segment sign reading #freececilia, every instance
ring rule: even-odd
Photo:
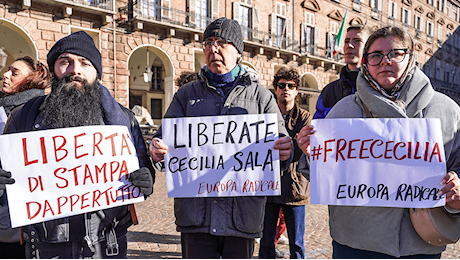
[[[445,156],[440,119],[374,118],[372,119],[332,119],[312,120],[316,132],[311,139],[310,155],[311,179],[311,203],[316,204],[417,208],[439,207],[445,205],[445,198],[437,195],[441,187],[441,179],[446,173]]]
[[[16,182],[11,185],[7,185],[8,203],[13,227],[22,226],[45,221],[143,201],[145,197],[140,192],[139,188],[132,185],[128,180],[129,174],[139,168],[136,151],[126,126],[88,126],[50,130],[36,131],[4,135],[0,136],[0,155],[3,169],[10,171]]]
[[[165,162],[168,197],[214,197],[237,196],[256,196],[279,195],[281,187],[280,178],[279,152],[273,149],[275,142],[278,138],[278,123],[276,114],[263,114],[259,115],[244,115],[176,118],[162,120],[163,134],[163,142],[170,148],[165,156]]]

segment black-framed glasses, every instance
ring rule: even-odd
[[[289,90],[292,90],[296,88],[297,87],[295,83],[277,83],[277,88],[283,89],[287,88],[285,87],[287,86]]]
[[[231,42],[226,40],[225,40],[221,38],[214,40],[208,39],[210,40],[205,40],[202,44],[202,48],[205,49],[210,49],[214,44],[217,47],[224,48]]]
[[[378,51],[370,53],[366,53],[364,57],[365,57],[365,61],[368,65],[372,66],[376,66],[380,64],[382,61],[384,56],[386,56],[389,62],[394,63],[399,63],[403,61],[408,53],[410,53],[410,50],[406,48],[402,49],[394,49],[387,53],[386,54],[382,52]]]

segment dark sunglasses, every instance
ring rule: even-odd
[[[288,89],[292,90],[296,88],[297,87],[295,83],[277,83],[277,88],[284,89],[285,89],[287,85]]]

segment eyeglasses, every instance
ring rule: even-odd
[[[289,90],[292,90],[296,88],[297,87],[295,83],[277,83],[277,88],[283,89],[287,88],[285,87],[287,86]]]
[[[406,54],[410,53],[409,49],[405,48],[406,49],[394,49],[387,53],[387,54],[377,51],[378,52],[366,53],[365,56],[365,62],[371,66],[375,66],[379,65],[382,61],[384,56],[387,56],[388,61],[392,63],[399,63],[403,61],[406,56]]]
[[[220,39],[212,40],[205,40],[202,44],[202,48],[205,49],[210,49],[211,47],[211,46],[215,45],[216,47],[225,48],[230,42],[226,40],[219,38]]]

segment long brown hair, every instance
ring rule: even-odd
[[[35,60],[29,56],[24,56],[24,57],[16,59],[16,61],[22,61],[27,64],[27,65],[32,72],[20,85],[14,93],[18,93],[26,90],[35,88],[39,89],[43,89],[47,88],[51,86],[51,74],[48,68],[44,64],[40,62]]]

